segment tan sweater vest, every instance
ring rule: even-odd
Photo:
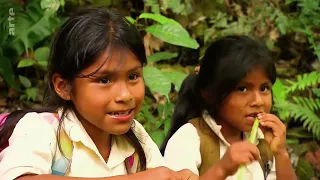
[[[197,132],[200,138],[200,148],[201,158],[202,162],[200,167],[198,168],[200,177],[202,175],[212,166],[218,161],[220,160],[220,146],[219,142],[220,142],[219,138],[211,129],[207,124],[202,118],[195,118],[188,121],[197,129]],[[259,149],[261,158],[259,162],[263,171],[265,178],[266,178],[271,169],[270,164],[270,162],[273,162],[273,155],[269,147],[263,138],[259,140],[258,149]]]

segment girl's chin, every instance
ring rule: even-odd
[[[130,130],[131,126],[131,122],[130,124],[126,124],[118,125],[114,126],[112,130],[111,130],[104,130],[108,132],[108,131],[111,133],[109,134],[116,135],[122,135],[126,133]]]

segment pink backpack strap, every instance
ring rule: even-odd
[[[4,124],[7,118],[7,116],[11,113],[3,113],[1,114],[0,115],[0,127]],[[0,152],[5,149],[5,148],[9,146],[9,145],[8,141],[3,147],[0,147]]]
[[[135,153],[125,159],[125,164],[127,172],[127,174],[132,174],[137,172],[138,168],[139,158],[137,153],[135,151]]]
[[[8,113],[3,113],[1,114],[0,115],[0,126],[4,124],[5,120],[6,120],[8,115],[10,114]]]

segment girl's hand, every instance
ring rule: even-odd
[[[285,142],[286,138],[286,127],[281,121],[278,117],[272,114],[264,113],[260,113],[259,115],[258,113],[258,118],[260,121],[260,127],[264,134],[266,142],[270,145],[270,148],[274,155],[280,154],[286,152]]]
[[[191,170],[187,169],[183,169],[183,170],[177,172],[178,174],[181,178],[181,180],[198,180],[200,179],[198,175],[194,174]]]
[[[221,169],[225,177],[232,175],[236,173],[240,165],[248,164],[256,160],[260,160],[260,153],[257,147],[249,142],[250,141],[244,141],[240,142],[237,142],[232,144],[221,159],[218,162],[215,166],[219,166],[220,167],[216,169]]]
[[[177,172],[170,169],[166,167],[158,167],[150,169],[149,169],[143,172],[142,172],[132,175],[136,177],[137,175],[137,179],[149,180],[149,179],[158,180],[199,180],[199,176],[195,175],[192,171],[185,169]]]

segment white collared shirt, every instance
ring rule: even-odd
[[[170,139],[166,147],[164,157],[168,167],[176,171],[187,168],[196,174],[199,174],[198,168],[201,166],[200,141],[200,137],[199,137],[196,129],[191,123],[187,123],[180,128]],[[219,137],[220,151],[220,158],[222,158],[225,153],[230,145],[223,136],[221,132],[221,126],[217,124],[213,118],[204,110],[203,118],[208,125],[212,130]],[[246,180],[263,180],[264,176],[259,161],[254,161],[254,162],[246,166]],[[272,168],[266,180],[276,180],[275,165],[274,162]],[[265,137],[259,128],[257,136],[258,139],[263,139]],[[237,180],[238,172],[232,176],[227,177],[227,180]],[[248,134],[245,133],[244,138],[246,139],[248,138]],[[256,144],[259,144],[257,139]]]
[[[0,153],[0,180],[11,180],[25,174],[51,174],[51,167],[57,147],[57,138],[56,134],[58,122],[54,120],[48,120],[49,113],[28,113],[19,121],[14,130],[12,135],[9,140],[9,146]],[[74,149],[73,150],[71,167],[66,175],[80,177],[107,177],[127,174],[125,166],[125,159],[133,154],[135,150],[127,141],[124,136],[116,136],[112,142],[111,151],[107,163],[102,157],[94,143],[82,125],[73,112],[69,112],[64,120],[63,128],[69,137],[73,142]],[[143,127],[138,121],[134,120],[134,124],[132,128],[137,137],[140,141],[146,155],[147,164],[147,168],[152,168],[165,165],[164,160],[157,146],[152,140]],[[61,117],[61,111],[59,113]]]

